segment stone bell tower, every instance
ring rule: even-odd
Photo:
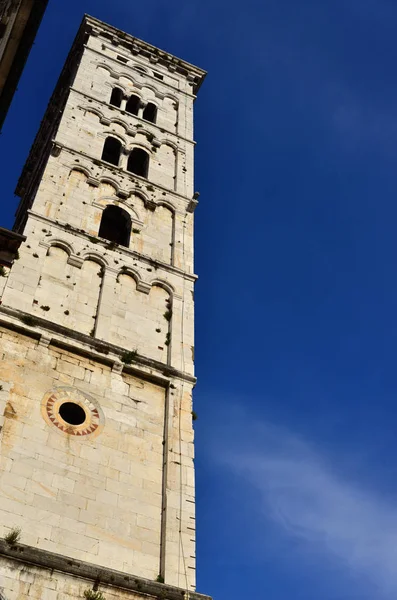
[[[197,202],[193,184],[193,103],[205,73],[192,65],[87,15],[83,21],[54,92],[16,190],[21,199],[14,231],[0,230],[0,590],[5,599],[133,598],[204,599],[195,592],[195,511],[192,391],[194,384],[194,322],[193,213]]]

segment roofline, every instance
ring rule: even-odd
[[[167,65],[170,69],[186,75],[194,81],[194,92],[197,93],[207,74],[206,71],[186,61],[181,59],[170,53],[129,34],[90,15],[85,14],[81,24],[81,29],[85,29],[88,34],[91,28],[100,28],[116,38],[123,42],[131,48],[134,54],[138,54],[142,52],[149,54],[153,57],[153,62],[160,62]]]

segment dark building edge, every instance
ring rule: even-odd
[[[24,29],[22,37],[12,63],[11,68],[2,92],[0,96],[0,131],[1,131],[19,81],[33,44],[46,9],[49,0],[36,0]]]

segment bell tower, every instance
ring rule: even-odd
[[[17,186],[20,201],[14,231],[0,230],[0,539],[0,592],[7,600],[31,598],[137,598],[206,599],[195,591],[195,508],[192,392],[194,385],[194,312],[193,215],[197,200],[193,185],[193,103],[206,72],[192,65],[87,15],[76,37]]]

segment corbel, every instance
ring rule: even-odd
[[[88,185],[95,187],[99,187],[100,185],[100,180],[92,176],[89,176],[86,181]]]
[[[136,289],[141,292],[147,295],[149,294],[151,289],[151,285],[145,282],[141,281],[140,280],[137,284]]]
[[[82,268],[84,261],[83,259],[75,255],[71,255],[68,257],[67,264],[76,267],[80,269]]]
[[[194,213],[195,210],[198,205],[198,203],[197,199],[193,198],[189,201],[188,207],[187,205],[186,211],[189,213]]]
[[[125,190],[120,189],[116,192],[116,196],[124,200],[128,199],[130,195],[130,192]]]
[[[50,345],[52,338],[51,338],[44,334],[42,334],[38,342],[38,345],[46,348]]]
[[[59,143],[55,142],[54,141],[51,150],[51,155],[54,157],[59,157],[61,153],[62,149],[62,147]]]
[[[116,374],[121,375],[122,371],[123,371],[124,363],[117,361],[116,360],[113,364],[112,368],[112,372]]]

